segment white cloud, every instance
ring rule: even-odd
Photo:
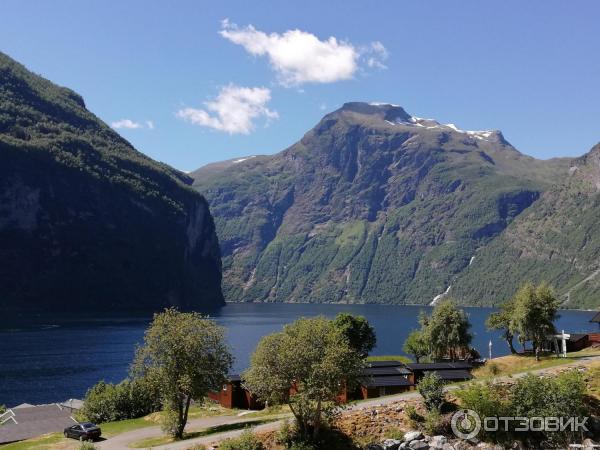
[[[155,128],[153,121],[147,120],[143,124],[139,122],[134,121],[130,119],[123,119],[121,120],[115,121],[111,123],[111,127],[115,129],[139,129],[146,128],[152,130]]]
[[[259,118],[264,117],[267,121],[278,118],[278,113],[267,108],[267,104],[271,98],[270,89],[257,87],[251,88],[238,86],[231,84],[222,88],[215,100],[205,102],[206,109],[185,108],[178,111],[177,116],[193,124],[207,127],[233,134],[249,134],[254,128],[254,121]]]
[[[379,41],[374,41],[367,47],[363,49],[362,54],[365,59],[368,66],[372,68],[387,69],[387,66],[383,63],[389,58],[389,53],[382,43]]]
[[[360,60],[368,54],[366,64],[370,67],[385,68],[381,60],[385,52],[387,58],[387,49],[379,42],[375,42],[366,47],[364,52],[350,43],[331,37],[325,40],[321,40],[316,36],[310,33],[296,29],[286,31],[282,34],[276,33],[267,34],[256,29],[251,25],[241,28],[225,19],[222,23],[221,36],[236,44],[243,46],[246,51],[257,56],[267,56],[272,67],[278,75],[280,83],[286,87],[295,86],[305,83],[328,83],[352,78],[358,69]]]
[[[129,119],[121,119],[123,120],[116,121],[111,123],[111,126],[116,129],[123,129],[121,128],[130,129],[138,129],[143,127],[140,123],[133,121]]]

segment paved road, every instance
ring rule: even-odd
[[[98,443],[99,448],[114,450],[131,450],[127,445],[143,439],[160,436],[162,432],[159,426],[135,430],[121,434]],[[239,436],[244,430],[240,429],[177,442],[152,448],[163,450],[181,450],[188,449],[197,444],[208,445],[229,438]],[[186,429],[190,432],[213,426],[247,422],[258,420],[242,416],[219,416],[215,417],[195,419],[188,422]],[[383,406],[403,400],[417,399],[421,396],[415,391],[358,402],[348,407],[343,411],[349,411],[376,406]],[[537,374],[548,373],[570,367],[579,367],[587,365],[594,361],[600,361],[600,356],[591,356],[577,359],[567,365],[556,366],[513,375],[512,378],[519,378],[524,376],[528,373]],[[253,431],[268,431],[277,429],[284,419],[253,427]],[[447,386],[446,391],[450,391],[458,389],[460,385]],[[510,377],[496,377],[495,381],[506,380]]]

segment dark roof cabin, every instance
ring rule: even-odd
[[[470,362],[462,361],[458,361],[456,362],[419,363],[413,363],[407,364],[407,368],[414,373],[415,381],[417,384],[419,380],[428,373],[435,372],[439,378],[445,381],[460,381],[469,380],[473,378],[470,372],[473,368],[473,366]]]
[[[360,383],[360,387],[354,397],[364,399],[395,394],[407,391],[414,388],[414,375],[401,361],[393,360],[385,361],[370,361],[364,371]]]

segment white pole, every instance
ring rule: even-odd
[[[489,345],[489,358],[491,361],[492,357],[492,342],[490,338]]]

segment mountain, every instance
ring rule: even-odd
[[[219,247],[213,220],[205,198],[189,186],[192,180],[178,171],[144,156],[85,108],[84,100],[73,91],[56,85],[35,74],[0,52],[0,262],[0,309],[61,312],[98,311],[113,312],[120,309],[158,309],[171,304],[185,308],[216,306],[223,304]]]
[[[542,161],[520,154],[498,130],[466,131],[428,119],[413,117],[397,105],[359,103],[355,101],[327,115],[297,143],[276,155],[246,157],[206,166],[191,174],[195,187],[206,195],[214,215],[221,246],[224,270],[224,294],[228,301],[391,303],[427,304],[447,293],[459,275],[468,269],[474,255],[498,236],[557,181],[567,177],[570,160],[566,159]]]
[[[546,281],[555,286],[564,307],[596,309],[600,306],[600,218],[600,143],[588,153],[571,162],[568,177],[543,194],[539,200],[522,214],[492,242],[478,251],[474,264],[461,274],[456,283],[456,295],[476,304],[491,304],[494,298],[505,298],[514,292],[515,286],[506,280],[519,280]]]

